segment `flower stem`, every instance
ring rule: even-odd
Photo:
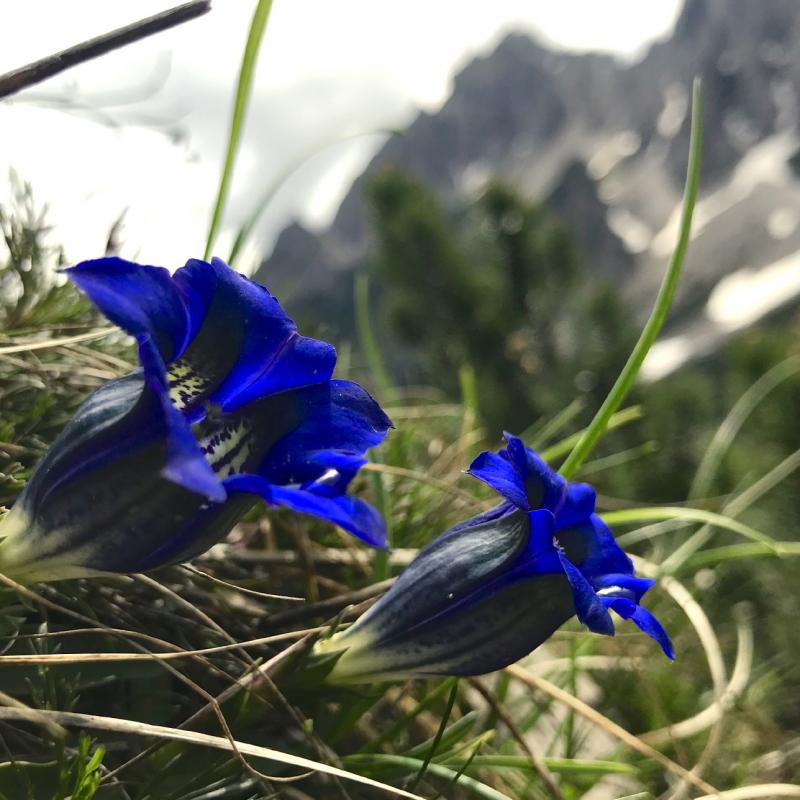
[[[618,378],[595,416],[559,470],[562,476],[568,479],[572,478],[593,449],[606,429],[610,418],[619,407],[632,387],[648,352],[659,334],[672,303],[690,240],[691,223],[698,190],[701,159],[703,128],[700,81],[695,79],[692,92],[692,120],[689,155],[678,240],[662,283],[651,315]]]

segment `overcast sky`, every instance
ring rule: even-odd
[[[382,141],[379,131],[408,124],[419,107],[434,110],[446,99],[453,75],[473,56],[488,51],[508,30],[523,30],[564,48],[612,51],[622,58],[636,59],[653,40],[668,34],[678,12],[679,0],[493,0],[489,3],[454,0],[408,0],[401,4],[368,0],[275,0],[258,64],[255,88],[226,223],[216,253],[226,255],[234,229],[275,180],[293,164],[305,161],[281,187],[263,220],[259,240],[247,255],[251,262],[269,249],[276,233],[294,216],[313,226],[327,224],[347,187]],[[126,208],[123,254],[171,267],[202,253],[226,140],[231,101],[254,0],[216,0],[207,16],[70,71],[0,103],[0,204],[8,198],[8,167],[32,183],[36,197],[49,205],[54,240],[65,244],[70,261],[100,255],[110,224]],[[0,2],[0,73],[72,44],[173,5],[170,1],[28,0],[24,3]]]

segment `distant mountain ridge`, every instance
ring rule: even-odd
[[[348,192],[329,228],[317,236],[296,223],[285,229],[255,276],[293,304],[312,306],[324,300],[344,278],[365,267],[372,248],[363,191],[368,176],[385,167],[397,166],[421,178],[449,205],[456,206],[475,197],[489,176],[502,176],[527,195],[543,202],[568,222],[591,270],[618,285],[636,302],[653,294],[674,241],[676,216],[688,154],[690,85],[695,74],[702,78],[706,127],[701,196],[692,247],[678,303],[688,314],[697,312],[723,277],[744,268],[759,269],[800,250],[800,182],[797,175],[798,113],[800,106],[800,4],[793,0],[764,0],[734,4],[728,0],[687,0],[670,37],[653,45],[639,64],[622,64],[610,56],[554,51],[522,34],[508,35],[490,55],[474,59],[456,76],[451,96],[436,114],[420,113],[402,136],[391,136]]]

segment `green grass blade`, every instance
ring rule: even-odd
[[[359,754],[366,753],[368,748],[373,751],[386,742],[391,742],[404,730],[411,725],[416,718],[424,711],[431,707],[438,699],[451,690],[453,686],[458,680],[457,678],[448,678],[438,684],[424,697],[418,702],[416,707],[408,713],[370,743],[359,750]]]
[[[696,79],[693,86],[692,101],[692,122],[689,158],[678,240],[656,300],[654,308],[629,358],[611,390],[592,421],[561,467],[560,472],[567,479],[572,478],[593,449],[607,428],[609,420],[621,404],[632,387],[646,356],[656,339],[664,323],[675,293],[689,243],[692,219],[699,183],[702,143],[703,120],[700,96],[700,82]]]
[[[443,752],[450,750],[463,738],[469,734],[475,726],[478,715],[476,711],[471,711],[466,714],[459,720],[448,726],[438,744],[438,748]],[[430,751],[434,743],[434,737],[407,750],[404,754],[410,757],[419,758],[424,757],[426,753]]]
[[[731,518],[736,518],[762,497],[800,468],[800,449],[792,453],[732,500],[723,509],[723,514]],[[667,574],[679,571],[684,560],[701,549],[710,539],[713,533],[710,525],[704,525],[667,557],[662,564],[662,568]]]
[[[551,439],[557,435],[577,417],[584,410],[584,402],[582,398],[576,398],[566,407],[542,424],[536,423],[521,435],[522,439],[530,442],[530,446],[537,451],[542,449]]]
[[[204,258],[209,259],[220,226],[231,182],[252,87],[252,82],[258,54],[272,6],[272,0],[259,0],[251,22],[238,80],[224,165],[208,234]]]
[[[395,395],[394,388],[383,361],[372,326],[369,302],[369,283],[367,275],[358,275],[355,282],[354,295],[357,333],[361,349],[365,357],[374,381],[380,390],[383,404],[391,402]],[[390,549],[393,542],[391,524],[391,497],[386,488],[383,475],[378,472],[372,472],[371,479],[376,497],[378,510],[386,521],[388,544]],[[388,550],[377,550],[374,559],[374,579],[379,582],[389,576]],[[374,461],[380,461],[381,447],[375,447],[372,452]]]

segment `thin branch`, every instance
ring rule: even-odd
[[[9,96],[52,77],[70,68],[145,38],[189,21],[207,13],[211,8],[211,0],[194,0],[73,46],[0,76],[0,98]]]

